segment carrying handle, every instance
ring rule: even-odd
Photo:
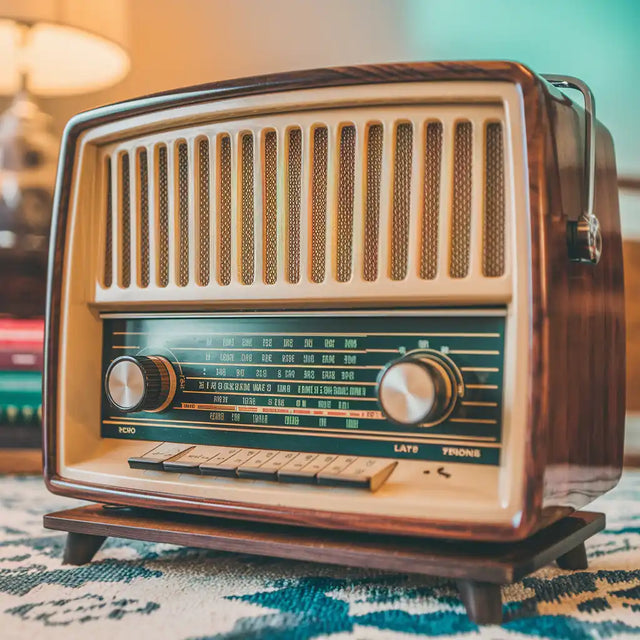
[[[594,210],[595,194],[595,171],[596,167],[595,148],[596,137],[595,130],[595,100],[592,92],[586,83],[576,77],[543,73],[542,77],[553,86],[578,90],[582,93],[584,101],[585,117],[584,160],[584,169],[583,182],[585,190],[584,208],[578,220],[568,222],[569,260],[597,264],[601,256],[602,244],[600,225]]]

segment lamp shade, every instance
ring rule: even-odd
[[[31,93],[44,96],[62,95],[95,90],[114,84],[127,74],[130,64],[127,48],[127,6],[124,0],[1,0],[0,5],[0,68],[0,93],[13,94],[19,89],[23,72],[27,79],[27,87]]]

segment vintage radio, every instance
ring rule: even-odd
[[[52,492],[106,503],[315,527],[494,541],[521,540],[615,486],[621,471],[624,407],[624,355],[623,281],[614,153],[610,134],[594,117],[591,92],[577,79],[539,76],[512,62],[455,62],[370,66],[298,72],[195,87],[96,109],[73,118],[65,131],[56,194],[50,261],[45,395],[46,480]],[[584,109],[553,85],[583,90]]]

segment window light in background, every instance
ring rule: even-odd
[[[0,315],[42,315],[44,308],[47,249],[58,148],[58,141],[51,131],[49,116],[40,110],[32,96],[51,97],[98,90],[119,82],[129,72],[130,62],[127,46],[127,13],[125,0],[0,0],[0,94],[15,96],[10,106],[0,117],[0,269],[3,285],[0,289]]]

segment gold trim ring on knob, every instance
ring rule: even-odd
[[[122,356],[113,360],[106,371],[104,387],[108,401],[118,410],[129,413],[138,411],[159,412],[167,408],[173,399],[177,388],[176,374],[171,364],[166,358],[159,356]]]
[[[146,356],[155,361],[158,367],[164,367],[165,370],[168,377],[169,388],[167,392],[166,400],[158,407],[154,409],[146,409],[150,412],[160,412],[166,409],[170,404],[174,398],[177,387],[177,377],[174,369],[170,362],[165,357],[159,356]]]

